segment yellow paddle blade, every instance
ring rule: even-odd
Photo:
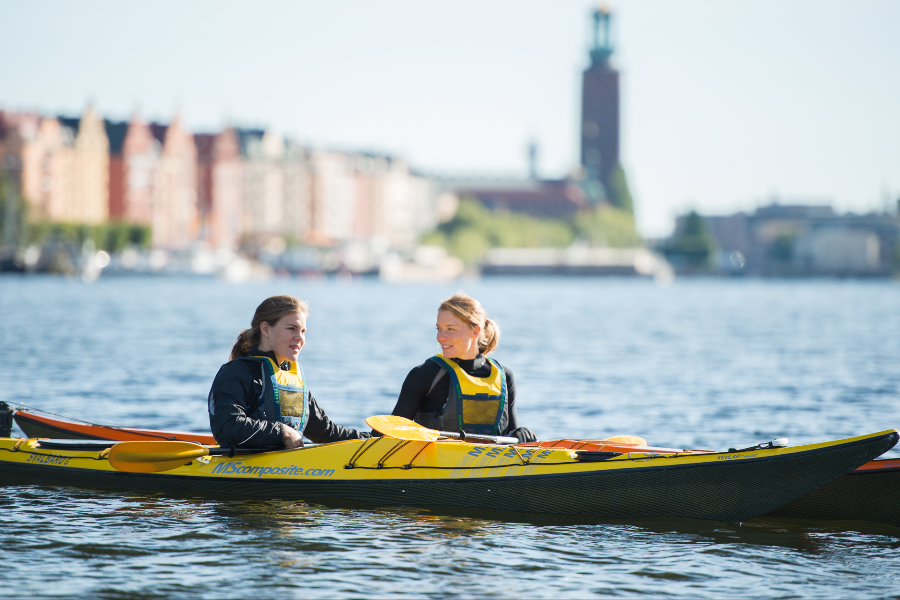
[[[630,435],[617,435],[619,436],[614,436],[603,439],[602,441],[614,442],[626,444],[631,444],[643,446],[646,446],[647,444],[646,440],[642,437]]]
[[[366,423],[375,430],[385,435],[396,439],[416,441],[436,441],[440,435],[438,431],[428,429],[408,419],[399,416],[383,415],[381,416],[371,416],[366,419]]]
[[[209,448],[188,442],[170,441],[134,441],[115,444],[110,450],[108,456],[109,462],[115,469],[126,472],[143,473],[167,471],[188,463],[195,459],[209,454]]]

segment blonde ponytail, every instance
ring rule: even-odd
[[[493,351],[499,344],[500,336],[500,329],[496,322],[489,318],[485,318],[484,325],[477,341],[480,354],[486,355]]]

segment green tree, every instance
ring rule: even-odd
[[[563,247],[571,243],[574,238],[574,233],[569,223],[560,220],[550,219],[539,219],[519,213],[494,213],[485,224],[484,232],[493,247]]]
[[[111,252],[118,252],[131,245],[141,248],[148,248],[152,235],[151,227],[116,221],[111,221],[97,226],[94,236],[97,247]]]
[[[148,248],[152,238],[152,229],[148,226],[132,224],[123,222],[110,221],[95,225],[90,225],[74,223],[41,221],[31,224],[29,231],[29,242],[34,243],[42,243],[49,240],[80,245],[87,240],[91,240],[97,249],[106,250],[110,252],[117,252],[131,245],[140,248]]]
[[[768,249],[768,254],[770,258],[780,261],[789,261],[793,258],[796,236],[789,233],[782,233],[777,236]]]
[[[139,248],[149,248],[152,240],[152,228],[149,226],[133,224],[129,226],[129,242],[133,245]]]
[[[120,222],[111,222],[106,229],[104,244],[103,248],[110,252],[116,252],[121,250],[129,245],[130,225]]]
[[[478,229],[483,227],[485,223],[491,219],[492,213],[480,202],[472,198],[463,198],[460,202],[456,213],[451,220],[439,225],[438,230],[448,234],[459,229],[466,228],[473,228]]]
[[[687,216],[684,226],[681,232],[670,240],[663,248],[664,254],[676,263],[681,263],[696,268],[702,268],[708,266],[716,248],[715,242],[707,227],[704,219],[695,211],[691,211]]]
[[[24,197],[19,193],[10,177],[6,175],[0,175],[0,246],[9,246],[14,247],[24,245],[27,241],[29,233],[28,220],[28,204]]]
[[[592,245],[615,247],[634,247],[643,245],[643,241],[636,230],[633,216],[630,212],[607,205],[602,205],[593,209],[579,213],[574,219],[573,224],[578,236]]]
[[[475,228],[466,227],[457,230],[449,237],[448,252],[467,263],[474,263],[481,259],[484,254],[491,246],[490,241],[483,231]]]
[[[605,205],[581,213],[569,220],[538,218],[520,213],[502,212],[492,212],[476,199],[464,198],[460,203],[457,213],[450,221],[442,224],[434,231],[423,236],[422,243],[443,246],[453,255],[471,263],[480,260],[487,249],[494,247],[565,247],[571,244],[577,236],[593,244],[618,247],[634,247],[643,243],[635,229],[633,216],[628,212]]]
[[[481,258],[486,250],[492,247],[560,247],[569,245],[574,238],[575,233],[571,223],[562,220],[540,219],[523,214],[503,212],[493,213],[478,200],[471,198],[463,198],[455,216],[449,221],[440,225],[435,231],[425,235],[422,239],[423,243],[443,246],[452,254],[469,263],[476,262]]]
[[[633,202],[624,170],[618,162],[610,172],[607,189],[608,199],[612,206],[629,214],[633,215]]]

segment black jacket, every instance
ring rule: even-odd
[[[262,391],[262,382],[259,369],[252,362],[239,360],[227,363],[221,368],[212,385],[208,405],[211,430],[219,445],[250,448],[283,448],[284,425],[279,422],[267,421],[248,417]],[[370,433],[340,426],[331,421],[310,393],[309,398],[309,419],[303,435],[314,442],[322,443],[370,437]],[[266,356],[277,362],[274,352],[261,352],[254,348],[248,353],[252,356]]]

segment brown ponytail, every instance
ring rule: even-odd
[[[247,356],[250,348],[258,346],[261,340],[260,326],[263,321],[273,327],[284,316],[288,314],[300,313],[308,316],[308,303],[294,296],[284,295],[270,297],[263,301],[257,308],[251,322],[251,328],[241,331],[231,351],[229,360]]]
[[[481,330],[477,342],[479,353],[486,355],[496,349],[499,344],[501,332],[499,326],[494,320],[486,318],[486,314],[481,304],[475,299],[462,293],[458,293],[442,302],[438,311],[449,311],[461,320],[473,327],[480,326]]]

